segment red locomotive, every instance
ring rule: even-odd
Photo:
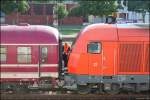
[[[69,57],[68,66],[68,74],[65,74],[63,79],[61,73],[61,41],[59,38],[59,32],[54,28],[46,26],[34,25],[25,25],[21,26],[15,25],[11,25],[1,26],[1,50],[0,54],[1,58],[1,81],[2,87],[7,87],[4,89],[15,89],[19,87],[19,90],[23,85],[23,89],[36,87],[42,89],[47,89],[54,88],[58,85],[71,90],[76,90],[80,93],[89,93],[93,89],[94,89],[100,92],[105,92],[109,93],[114,94],[118,93],[122,89],[136,92],[149,90],[149,74],[150,76],[149,67],[149,28],[147,24],[119,24],[121,25],[113,24],[94,24],[88,26],[79,33],[77,38],[72,47],[72,50]],[[55,81],[58,77],[61,81]]]
[[[149,25],[143,24],[122,24],[118,25],[114,24],[93,24],[83,29],[76,40],[69,58],[68,68],[68,72],[72,78],[76,81],[77,86],[81,91],[86,93],[92,90],[90,89],[94,87],[95,87],[101,91],[104,91],[110,93],[118,93],[121,89],[125,89],[133,91],[143,91],[149,89],[149,81],[150,81],[149,77],[150,73],[149,58]]]

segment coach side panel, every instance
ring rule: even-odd
[[[14,45],[10,44],[12,45],[1,45],[1,80],[9,80],[13,81],[23,79],[28,79],[30,80],[34,78],[34,79],[38,79],[40,77],[39,73],[42,75],[40,76],[58,77],[58,46],[56,45],[41,45],[43,46],[35,45]],[[39,47],[44,47],[48,49],[44,52],[47,52],[46,57],[47,61],[46,62],[42,62],[42,53],[40,58],[39,52],[40,53]]]

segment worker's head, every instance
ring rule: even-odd
[[[64,45],[67,46],[68,44],[67,45],[66,41]]]

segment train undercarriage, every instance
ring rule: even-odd
[[[5,82],[1,83],[1,93],[5,92],[10,93],[23,93],[40,92],[38,93],[47,92],[56,92],[61,93],[63,92],[67,93],[67,91],[71,91],[73,93],[86,94],[90,93],[111,94],[111,95],[118,94],[123,92],[130,93],[138,93],[146,91],[149,91],[149,86],[150,84],[148,82],[144,82],[142,81],[138,83],[132,82],[126,83],[128,82],[120,82],[116,81],[109,82],[103,81],[95,83],[88,82],[86,83],[80,82],[77,80],[72,79],[72,76],[70,75],[65,75],[65,77],[61,77],[60,79],[45,78],[41,78],[38,82],[22,81],[16,82]]]

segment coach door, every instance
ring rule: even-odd
[[[88,49],[87,50],[89,58],[89,75],[99,75],[101,71],[101,63],[102,59],[101,61],[102,58],[101,53],[102,51],[101,42],[89,42],[87,47]]]
[[[45,70],[44,70],[46,66],[48,63],[48,47],[46,46],[39,46],[39,66],[38,70],[39,74],[39,77],[44,77],[45,75]]]

